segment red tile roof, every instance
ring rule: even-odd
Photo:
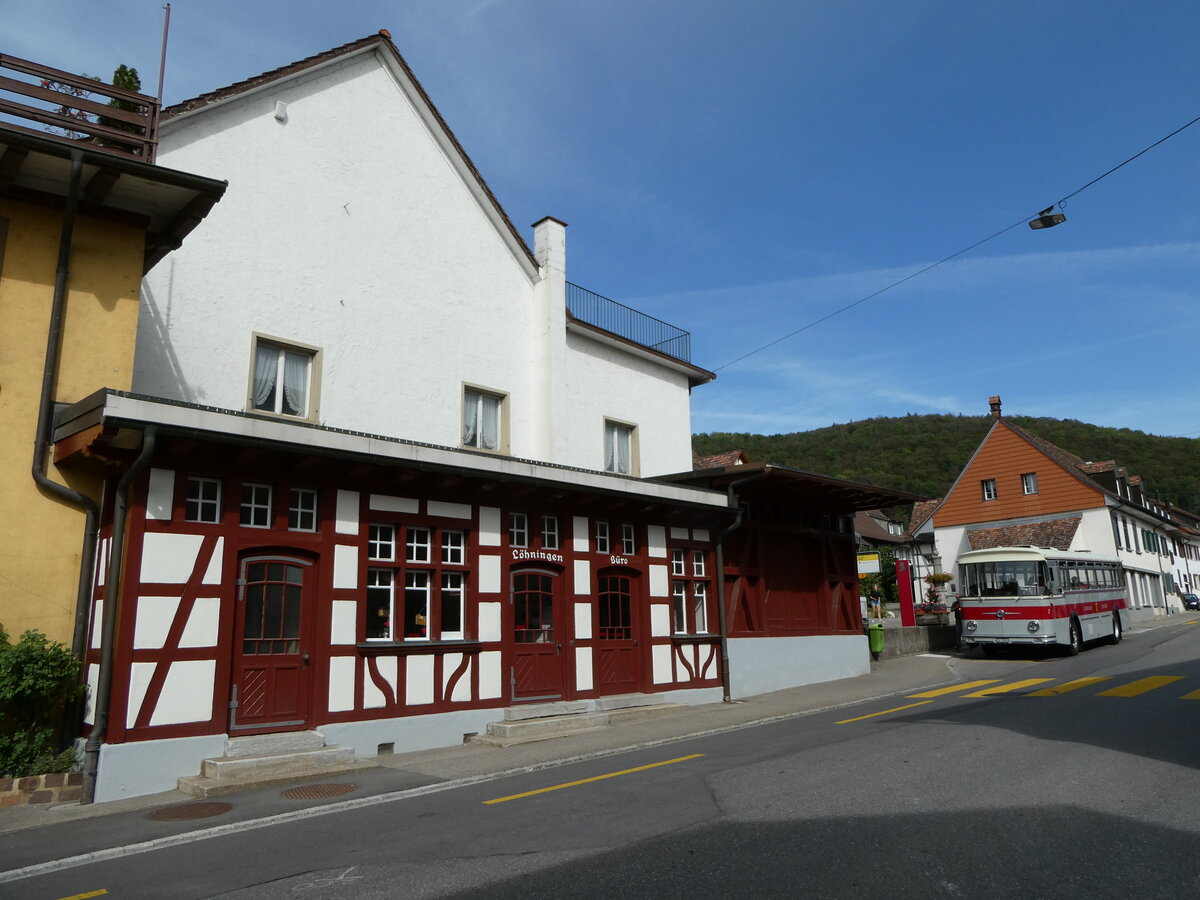
[[[730,466],[747,464],[751,461],[744,450],[732,450],[705,457],[701,457],[693,452],[693,470],[720,468]]]
[[[968,530],[967,535],[972,550],[989,549],[999,547],[1022,546],[1032,546],[1065,550],[1069,549],[1082,517],[1074,516],[1048,521]]]

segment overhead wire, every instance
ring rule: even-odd
[[[1039,213],[1023,217],[1015,222],[967,246],[820,317],[724,364],[715,368],[713,372],[719,372],[732,366],[877,297],[993,240],[1036,217]],[[1062,208],[1066,202],[1173,137],[1200,121],[1200,115],[1191,120],[1085,184],[1051,204],[1047,209]]]

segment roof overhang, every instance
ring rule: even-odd
[[[688,507],[720,513],[729,509],[725,494],[699,486],[681,485],[654,479],[642,479],[338,429],[102,389],[57,414],[53,440],[68,447],[102,431],[110,447],[137,448],[142,430],[154,425],[159,434],[334,459],[449,473],[464,477],[550,488],[570,493],[597,494],[651,504]]]
[[[143,274],[178,246],[222,197],[228,182],[211,179],[116,155],[82,142],[69,142],[0,124],[0,197],[62,208],[67,202],[73,160],[78,157],[83,165],[79,213],[146,229],[146,241]]]
[[[681,374],[687,378],[691,388],[713,381],[717,377],[714,373],[596,326],[583,322],[572,315],[568,310],[566,327],[567,331],[630,354]]]
[[[915,495],[773,464],[752,463],[713,469],[706,469],[663,476],[662,480],[705,486],[712,489],[727,491],[731,489],[747,495],[751,492],[768,495],[775,502],[819,507],[847,513],[912,503],[924,499]]]

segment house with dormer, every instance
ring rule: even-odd
[[[1140,479],[1113,461],[1086,461],[1002,417],[999,396],[989,398],[993,420],[991,428],[944,498],[932,510],[922,509],[923,521],[913,521],[914,536],[932,542],[942,571],[953,573],[956,558],[968,550],[1024,545],[1065,550],[1086,550],[1119,557],[1125,569],[1130,606],[1136,615],[1159,615],[1182,610],[1179,595],[1195,578],[1196,517],[1153,499]]]

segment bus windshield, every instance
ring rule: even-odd
[[[1045,561],[1027,560],[1000,560],[978,563],[969,563],[960,565],[961,597],[1011,597],[1041,595],[1048,592],[1048,570]]]

